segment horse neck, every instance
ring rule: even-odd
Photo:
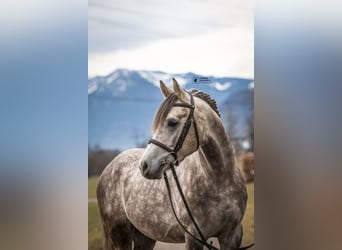
[[[226,134],[222,123],[219,117],[211,110],[212,113],[207,120],[206,124],[207,124],[205,131],[204,139],[199,151],[202,162],[204,162],[203,167],[205,174],[211,179],[217,181],[221,183],[226,181],[230,183],[235,182],[235,178],[238,173],[236,167],[233,149],[230,143]]]

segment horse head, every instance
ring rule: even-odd
[[[173,78],[173,90],[169,88],[161,81],[160,82],[161,91],[165,99],[160,106],[157,111],[153,122],[152,137],[140,161],[140,169],[143,176],[149,179],[160,179],[165,171],[169,168],[172,163],[176,165],[182,161],[188,156],[197,150],[200,145],[201,141],[200,135],[201,127],[196,124],[196,119],[199,115],[195,108],[194,97],[189,93],[182,89],[176,80]]]

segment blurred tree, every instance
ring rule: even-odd
[[[98,145],[93,146],[95,147],[88,146],[88,177],[98,175],[100,175],[104,169],[120,152],[119,150],[109,150],[103,149]]]

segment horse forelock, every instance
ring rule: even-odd
[[[166,117],[173,105],[178,99],[177,95],[174,93],[172,93],[162,102],[157,111],[155,115],[154,121],[152,127],[152,131],[155,131],[160,124],[164,121]]]

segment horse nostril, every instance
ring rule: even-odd
[[[145,175],[148,170],[148,166],[146,162],[144,162],[146,161],[142,162],[141,168],[143,173],[144,173]]]

